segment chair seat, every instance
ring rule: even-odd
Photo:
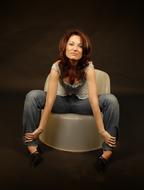
[[[67,113],[69,114],[61,114],[51,113],[47,122],[47,127],[46,127],[44,132],[40,135],[40,140],[45,144],[56,149],[67,151],[76,152],[82,152],[96,150],[96,149],[101,148],[102,143],[102,139],[100,137],[98,133],[96,124],[93,116]],[[110,93],[110,78],[108,74],[109,73],[96,69],[96,83],[98,92],[98,96],[99,94],[103,94]],[[48,92],[49,76],[48,74],[46,81],[45,80],[44,90]]]
[[[44,132],[40,135],[40,140],[45,144],[53,148],[65,151],[76,152],[83,152],[97,150],[95,149],[101,148],[102,140],[99,135],[95,125],[94,116],[75,114],[70,114],[72,113],[64,114],[59,114],[51,113]]]

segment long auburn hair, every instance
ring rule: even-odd
[[[89,62],[91,59],[92,46],[89,38],[87,35],[78,29],[74,29],[72,30],[68,30],[61,39],[59,43],[59,59],[58,57],[59,62],[59,66],[61,73],[61,79],[66,78],[64,77],[69,77],[69,81],[71,85],[72,84],[75,82],[75,79],[79,80],[82,79],[82,80],[85,79],[85,74],[84,69],[88,66]],[[80,37],[82,41],[82,48],[83,50],[82,57],[78,62],[76,66],[77,67],[73,67],[70,62],[68,58],[67,58],[65,53],[66,51],[66,46],[69,39],[72,35],[76,35],[80,36]]]

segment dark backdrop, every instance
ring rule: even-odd
[[[0,2],[0,106],[0,130],[1,134],[0,139],[0,189],[51,189],[66,190],[103,189],[132,189],[140,189],[139,186],[143,185],[144,157],[143,144],[144,124],[143,110],[144,100],[143,95],[144,91],[143,58],[144,41],[143,6],[139,2],[111,0],[104,1],[102,0],[83,0],[63,1],[65,0],[49,1],[38,0],[32,1],[13,1],[8,0]],[[117,96],[120,104],[120,141],[119,146],[114,155],[113,160],[107,172],[102,176],[97,174],[93,166],[96,159],[97,151],[91,152],[84,154],[76,154],[59,151],[51,148],[44,152],[44,161],[36,170],[30,167],[28,156],[22,142],[22,117],[25,94],[32,89],[43,89],[44,83],[51,66],[58,54],[58,43],[65,30],[75,27],[79,28],[86,32],[91,38],[93,46],[93,54],[92,58],[96,68],[104,70],[110,74],[112,90]]]
[[[137,1],[111,1],[113,0],[103,1],[92,0],[86,1],[80,1],[76,0],[70,1],[38,1],[34,1],[4,1],[0,7],[0,21],[1,25],[0,38],[0,89],[6,91],[25,91],[33,89],[42,89],[47,75],[51,66],[58,54],[58,46],[59,40],[65,30],[76,27],[81,29],[89,35],[92,41],[93,47],[93,54],[92,58],[96,68],[104,70],[110,74],[111,79],[112,91],[117,94],[144,94],[143,55],[143,44],[144,40],[143,33],[144,29],[143,24],[142,5]]]

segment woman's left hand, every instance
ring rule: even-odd
[[[102,132],[101,135],[103,138],[106,144],[107,144],[111,147],[116,147],[116,137],[112,136],[106,131],[106,130]]]

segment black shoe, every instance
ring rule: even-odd
[[[42,147],[41,149],[40,145],[38,145],[37,150],[41,155],[43,152]]]
[[[42,156],[41,155],[38,151],[35,152],[30,155],[30,157],[31,163],[33,167],[37,167],[43,160]]]
[[[97,172],[101,173],[105,172],[106,169],[108,164],[108,160],[107,160],[101,156],[99,157],[98,158],[96,162],[95,161],[94,167],[96,168]]]

